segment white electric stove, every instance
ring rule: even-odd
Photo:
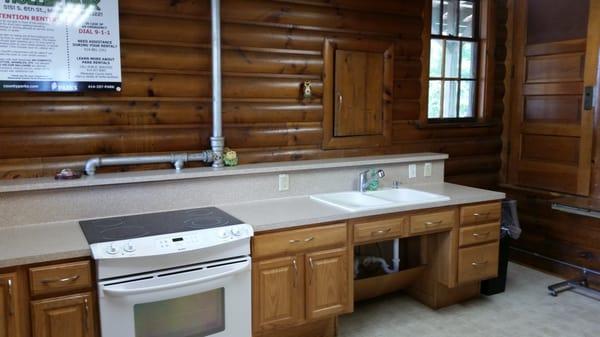
[[[93,257],[96,261],[102,337],[251,337],[251,272],[250,239],[253,235],[253,228],[217,208],[201,208],[188,210],[84,221],[80,225],[90,245]]]

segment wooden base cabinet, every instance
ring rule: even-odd
[[[21,301],[18,289],[20,285],[17,273],[8,273],[4,274],[0,274],[0,337],[19,337],[23,336],[20,325],[20,314],[19,306]]]
[[[254,330],[263,330],[280,327],[291,326],[301,323],[303,319],[304,301],[303,276],[302,264],[298,261],[300,257],[294,256],[290,256],[257,262],[253,264],[253,318]]]
[[[349,299],[348,264],[348,254],[346,248],[338,249],[307,254],[305,258],[306,264],[306,311],[307,319],[319,319],[334,316],[345,312]]]
[[[95,303],[93,293],[89,292],[85,293],[31,302],[32,324],[32,337],[96,337],[95,314]]]
[[[253,265],[253,326],[254,336],[270,336],[308,324],[323,322],[340,314],[350,312],[353,307],[351,292],[351,270],[348,263],[352,255],[348,245],[346,224],[335,224],[299,230],[284,231],[259,235],[253,239],[253,250],[255,258]]]

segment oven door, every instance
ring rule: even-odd
[[[235,259],[168,270],[119,279],[99,282],[99,296],[102,337],[251,337],[251,257],[244,257]]]

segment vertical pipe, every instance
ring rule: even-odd
[[[220,0],[211,0],[211,13],[212,35],[212,63],[213,119],[213,134],[210,140],[212,149],[214,155],[213,168],[220,168],[224,166],[223,159],[224,139],[222,135],[222,82],[221,59],[221,30],[220,7]]]
[[[393,265],[392,269],[394,273],[399,271],[400,261],[400,240],[396,238],[393,242],[393,258],[392,263],[393,261]]]

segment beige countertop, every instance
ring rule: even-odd
[[[252,225],[257,233],[265,231],[288,228],[306,225],[351,219],[369,216],[470,203],[499,200],[505,197],[503,193],[473,188],[447,183],[436,183],[424,185],[411,185],[406,187],[428,192],[444,195],[450,197],[449,201],[438,202],[357,212],[351,212],[313,200],[308,196],[292,197],[223,205],[216,205],[220,208],[247,223]],[[90,250],[77,221],[70,221],[0,229],[0,268],[79,257],[90,256]]]

